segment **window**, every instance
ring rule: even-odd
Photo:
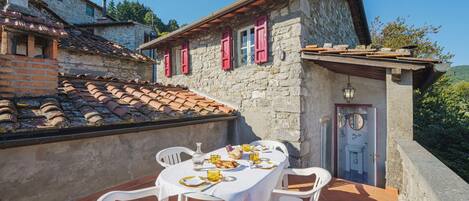
[[[254,26],[249,26],[249,27],[242,29],[238,32],[238,39],[237,37],[238,45],[238,64],[241,66],[250,64],[254,64],[255,58],[254,60],[255,49],[254,51],[255,45],[255,31]]]
[[[11,42],[11,48],[10,53],[14,55],[18,55],[27,56],[28,48],[28,35],[26,34],[14,33],[10,32],[9,34]]]
[[[172,75],[178,75],[182,74],[181,69],[181,48],[180,46],[176,46],[171,49],[171,71]]]
[[[36,36],[35,39],[35,49],[33,57],[38,58],[48,58],[50,53],[48,49],[50,46],[50,41],[44,38]]]
[[[94,17],[95,13],[94,12],[94,7],[92,5],[88,4],[86,6],[86,14],[89,16]]]

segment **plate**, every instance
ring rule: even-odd
[[[277,167],[277,165],[271,161],[263,161],[260,163],[255,165],[256,168],[263,169],[272,169],[276,167]]]
[[[206,184],[206,180],[201,177],[197,176],[188,176],[180,179],[179,182],[180,184],[189,187],[198,187],[204,184]]]
[[[221,164],[215,164],[215,167],[221,170],[227,171],[228,170],[233,170],[237,169],[242,165],[239,162],[230,160],[222,160],[218,162]],[[233,167],[228,167],[223,165],[224,163],[228,164],[232,163],[231,164],[235,166]]]

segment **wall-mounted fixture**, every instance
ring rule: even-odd
[[[348,75],[348,81],[347,86],[343,89],[343,93],[344,99],[345,99],[347,103],[350,103],[353,99],[355,95],[355,88],[352,87],[350,81],[350,75]]]

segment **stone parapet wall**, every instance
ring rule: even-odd
[[[424,148],[415,141],[409,140],[396,140],[397,148],[400,158],[402,170],[402,182],[399,194],[399,201],[463,201],[467,200],[469,193],[469,184],[462,179]]]
[[[110,76],[125,80],[135,79],[146,80],[151,80],[152,76],[152,64],[127,60],[120,59],[113,57],[109,57],[97,55],[84,54],[82,53],[60,49],[58,60],[58,63],[60,67],[59,71],[64,73],[73,74],[89,74],[97,76]]]
[[[202,142],[202,151],[206,153],[222,147],[228,143],[228,121],[223,121],[162,129],[83,139],[3,149],[0,150],[0,195],[2,201],[21,201],[40,200],[55,201],[74,200],[125,182],[150,175],[156,175],[163,169],[155,160],[156,152],[166,148],[176,146],[184,146],[196,150],[195,142]],[[190,159],[187,155],[182,159]]]

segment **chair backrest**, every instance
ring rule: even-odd
[[[184,201],[187,201],[188,198],[194,199],[202,201],[223,201],[223,199],[219,198],[209,195],[201,193],[195,192],[191,193],[188,193],[183,195]]]
[[[292,171],[294,175],[306,176],[315,175],[315,181],[312,189],[306,192],[306,193],[311,195],[310,201],[318,201],[322,188],[328,184],[331,181],[332,177],[330,173],[326,170],[322,168],[316,167],[309,167],[311,168],[297,169],[290,169],[290,171]]]
[[[289,155],[287,147],[282,143],[278,141],[270,140],[260,140],[252,142],[249,144],[255,146],[259,145],[264,146],[270,149],[275,149],[275,150],[279,149],[288,157]]]
[[[161,166],[165,167],[165,168],[178,163],[182,162],[181,157],[181,153],[185,153],[191,156],[195,153],[191,150],[189,148],[183,147],[171,147],[160,151],[156,154],[156,160]]]
[[[109,192],[101,196],[97,201],[115,201],[117,200],[122,201],[133,200],[147,197],[152,196],[156,196],[158,188],[155,185],[154,187],[150,187],[148,188],[131,191],[115,191]]]

